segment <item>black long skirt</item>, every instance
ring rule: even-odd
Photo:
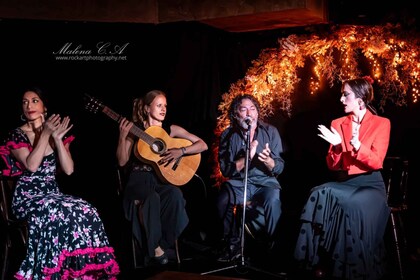
[[[321,256],[327,257],[332,270],[332,276],[342,279],[379,279],[385,274],[385,253],[383,239],[386,226],[390,213],[387,203],[384,183],[380,170],[371,173],[355,176],[343,181],[326,183],[312,189],[308,200],[301,214],[301,226],[294,254],[296,260],[300,261],[308,269],[312,269],[321,262]]]

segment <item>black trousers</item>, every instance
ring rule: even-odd
[[[266,235],[268,239],[272,239],[276,231],[277,227],[282,211],[281,207],[280,192],[279,188],[259,186],[248,184],[247,187],[247,207],[246,222],[255,222],[261,227],[257,230],[261,230]],[[228,241],[231,245],[237,245],[240,241],[240,228],[238,216],[242,217],[242,209],[244,190],[244,186],[232,186],[229,182],[225,182],[221,187],[220,191],[217,197],[217,206],[218,216],[221,222],[223,230],[223,238]],[[241,209],[241,211],[236,210]]]

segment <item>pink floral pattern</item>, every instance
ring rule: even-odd
[[[37,171],[33,173],[23,169],[21,165],[12,166],[18,162],[11,158],[10,149],[26,146],[32,149],[25,133],[18,128],[10,134],[5,146],[0,146],[0,153],[8,165],[8,169],[15,171],[8,174],[20,175],[13,195],[12,209],[15,216],[19,219],[25,219],[28,223],[28,230],[29,236],[27,254],[15,276],[16,279],[70,279],[78,277],[82,279],[116,279],[119,272],[119,267],[114,255],[114,250],[110,245],[102,222],[96,209],[83,199],[64,194],[60,190],[55,178],[56,170],[56,159],[54,153],[46,156]]]

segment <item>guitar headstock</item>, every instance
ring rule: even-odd
[[[96,113],[99,111],[102,111],[104,107],[103,103],[97,99],[88,95],[89,94],[85,94],[85,109],[86,109],[91,112]]]

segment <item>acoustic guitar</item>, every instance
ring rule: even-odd
[[[164,129],[158,126],[152,126],[144,130],[135,125],[133,125],[130,131],[131,133],[139,138],[135,152],[136,156],[143,162],[151,165],[161,179],[165,182],[178,186],[182,186],[189,182],[196,172],[200,163],[201,157],[201,153],[186,155],[181,157],[171,162],[161,163],[161,155],[171,148],[179,148],[191,145],[193,143],[186,139],[170,137]],[[103,104],[99,100],[88,95],[86,95],[86,101],[85,108],[91,112],[96,113],[100,110],[106,115],[115,121],[119,122],[122,116]]]

